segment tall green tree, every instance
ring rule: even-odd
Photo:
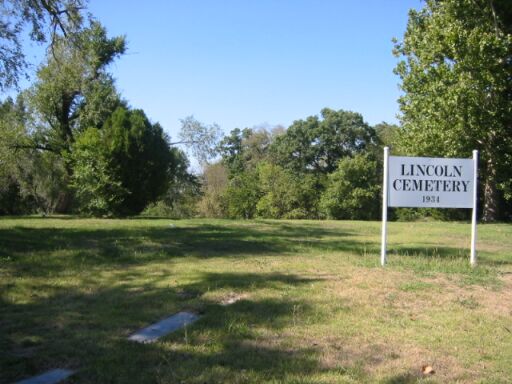
[[[222,158],[222,162],[225,164],[229,171],[230,177],[234,177],[245,171],[256,169],[258,163],[262,161],[267,157],[269,148],[272,141],[272,133],[264,129],[257,129],[245,128],[242,130],[236,128],[223,138],[218,145],[217,149]]]
[[[72,45],[65,37],[57,40],[53,54],[49,54],[47,63],[38,71],[38,79],[34,86],[29,90],[26,96],[34,114],[35,145],[42,149],[61,154],[69,151],[77,132],[90,127],[101,127],[107,118],[120,103],[119,97],[115,89],[113,78],[108,72],[108,66],[125,51],[125,41],[124,37],[109,38],[104,27],[94,21],[90,27],[81,31]]]
[[[111,155],[111,146],[106,144],[112,133],[94,128],[89,128],[82,133],[73,144],[73,150],[69,156],[74,170],[71,180],[71,185],[76,193],[77,203],[79,212],[94,216],[106,216],[119,215],[123,210],[123,203],[130,191],[122,185],[119,165],[114,162]]]
[[[15,102],[10,97],[0,104],[0,160],[0,199],[4,205],[0,209],[3,213],[29,213],[36,210],[48,213],[54,211],[62,199],[66,186],[62,183],[65,172],[61,159],[51,152],[41,151],[35,148],[25,149],[17,149],[18,145],[31,145],[31,138],[30,133],[27,129],[27,115],[25,105],[22,97],[18,97]]]
[[[20,180],[20,166],[25,160],[25,153],[20,154],[15,152],[12,147],[14,143],[25,141],[27,137],[23,121],[23,106],[14,102],[12,98],[8,97],[5,101],[0,102],[0,205],[0,214],[11,214],[20,213],[23,205],[23,197],[22,188]]]
[[[65,172],[62,159],[50,151],[42,151],[30,146],[31,142],[31,135],[27,128],[27,121],[29,117],[22,97],[18,97],[15,103],[10,97],[0,104],[0,160],[0,194],[7,198],[0,198],[6,206],[0,209],[5,213],[28,213],[36,210],[48,213],[56,209],[65,194],[66,187],[63,183]],[[30,149],[18,149],[19,145],[27,145]]]
[[[400,129],[398,125],[386,123],[385,121],[374,126],[374,129],[378,138],[380,146],[394,147],[397,142]],[[379,158],[382,153],[379,146],[378,151]]]
[[[101,127],[113,110],[122,103],[115,89],[113,78],[108,72],[108,65],[126,49],[124,37],[109,38],[104,27],[93,21],[89,27],[77,32],[72,41],[64,37],[56,38],[53,51],[48,53],[47,61],[38,72],[36,83],[28,90],[22,93],[27,109],[26,129],[30,134],[30,140],[17,143],[13,146],[17,150],[23,149],[49,152],[56,159],[51,163],[65,168],[63,184],[65,191],[73,174],[73,168],[67,160],[77,135],[90,127]],[[61,194],[61,201],[56,207],[59,212],[67,212],[71,208],[72,200],[71,190]]]
[[[408,25],[402,42],[396,42],[394,53],[402,59],[395,70],[401,79],[401,86],[404,92],[399,101],[402,114],[401,118],[403,127],[400,131],[400,152],[412,155],[470,157],[472,149],[478,149],[480,153],[481,180],[483,184],[483,220],[492,221],[498,218],[500,199],[510,194],[512,161],[512,4],[509,0],[427,0],[423,9],[410,11]]]
[[[92,214],[134,215],[142,212],[148,204],[154,202],[166,193],[178,160],[171,148],[160,124],[152,124],[141,110],[129,110],[124,107],[118,107],[105,123],[101,129],[91,127],[79,136],[72,149],[70,157],[74,172],[72,178],[83,211]]]
[[[341,110],[337,111],[325,107],[321,112],[321,117],[311,116],[304,120],[297,120],[289,127],[285,134],[278,136],[272,144],[271,151],[273,156],[280,165],[298,172],[316,172],[326,174],[333,172],[336,168],[339,160],[344,157],[351,156],[363,151],[376,144],[377,138],[374,129],[367,124],[359,113]]]

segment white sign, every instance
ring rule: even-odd
[[[388,206],[393,207],[423,207],[446,208],[473,208],[473,189],[474,161],[470,159],[410,157],[389,156]]]
[[[389,156],[389,147],[384,147],[384,163],[382,219],[381,256],[381,266],[386,265],[387,231],[387,222],[388,206],[395,207],[424,207],[447,208],[472,208],[471,241],[470,262],[472,266],[476,265],[477,182],[478,160],[478,151],[474,150],[472,159],[408,157]]]

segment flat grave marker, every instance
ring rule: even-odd
[[[54,369],[42,374],[26,379],[17,382],[14,384],[56,384],[64,380],[73,375],[76,371],[71,370],[67,369]]]
[[[178,313],[140,330],[127,338],[130,340],[142,343],[150,343],[154,342],[161,337],[164,336],[198,320],[199,316],[193,313],[183,311]]]

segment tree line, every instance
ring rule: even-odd
[[[173,142],[160,125],[151,121],[143,111],[129,106],[117,90],[109,68],[126,50],[125,36],[109,37],[105,28],[85,12],[85,2],[77,0],[10,0],[1,3],[5,34],[0,37],[0,89],[4,91],[17,86],[27,66],[20,43],[22,26],[28,24],[33,41],[48,43],[47,55],[30,87],[19,92],[16,98],[4,98],[0,105],[0,214],[53,213],[75,213],[98,216],[121,216],[141,214],[184,217],[199,216],[237,218],[380,219],[383,145],[391,146],[393,154],[421,156],[469,157],[473,148],[481,152],[480,197],[479,208],[485,221],[510,220],[512,212],[512,7],[506,0],[427,0],[421,10],[411,10],[403,40],[395,40],[394,53],[400,60],[395,70],[401,81],[400,120],[399,126],[383,123],[371,127],[358,112],[325,108],[317,115],[297,120],[287,128],[235,128],[224,137],[216,124],[206,125],[190,117],[183,118],[179,141]],[[445,219],[466,219],[469,213],[463,210],[393,209],[390,216],[405,219],[432,216]],[[181,145],[187,145],[202,167],[200,174],[190,173],[188,156]]]
[[[206,166],[203,175],[203,194],[199,202],[199,212],[205,216],[243,218],[298,218],[371,219],[378,218],[380,202],[381,143],[378,132],[389,133],[394,127],[384,124],[376,128],[368,125],[360,114],[342,110],[337,111],[326,108],[321,111],[320,116],[311,116],[303,120],[297,120],[286,130],[279,127],[272,130],[260,129],[234,129],[217,145],[221,159],[216,163]]]

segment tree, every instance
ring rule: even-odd
[[[243,153],[244,150],[243,145],[243,141],[252,134],[252,130],[249,127],[242,130],[235,128],[219,142],[217,149],[222,158],[222,161],[229,170],[229,174],[233,176],[244,171],[245,167],[245,163]]]
[[[27,117],[25,121],[25,128],[30,134],[29,139],[14,144],[14,149],[21,149],[51,152],[56,158],[56,162],[62,162],[65,170],[63,184],[65,190],[73,174],[73,168],[67,160],[77,135],[90,127],[101,127],[113,110],[122,103],[115,89],[112,78],[107,71],[108,65],[125,50],[125,42],[123,37],[108,38],[105,30],[99,23],[93,22],[89,27],[76,34],[73,44],[63,37],[56,38],[53,52],[48,55],[47,62],[38,72],[38,80],[29,90],[21,94],[27,108]],[[61,195],[61,200],[57,207],[59,212],[67,212],[71,208],[72,198],[70,191]]]
[[[5,101],[0,102],[0,136],[3,140],[0,140],[0,214],[16,214],[23,210],[24,200],[19,178],[19,165],[22,160],[12,149],[13,143],[24,140],[26,136],[23,123],[23,108],[15,103],[9,96]]]
[[[189,116],[181,120],[181,129],[179,133],[179,137],[181,141],[171,144],[184,144],[191,150],[193,155],[199,162],[202,166],[206,164],[217,155],[216,149],[221,136],[221,128],[215,123],[211,125],[206,125],[198,121],[193,116]]]
[[[212,164],[205,164],[202,177],[202,192],[203,196],[198,207],[200,214],[206,217],[214,217],[218,218],[227,216],[227,210],[225,198],[225,193],[228,186],[228,173],[225,167],[222,163],[216,163]]]
[[[229,183],[225,193],[225,197],[227,204],[227,212],[229,217],[235,218],[252,219],[255,215],[258,201],[261,196],[260,185],[257,170],[250,170],[237,174],[229,180]]]
[[[379,196],[381,190],[379,172],[377,161],[372,160],[371,157],[365,154],[359,154],[352,158],[347,157],[339,161],[337,170],[328,176],[328,185],[321,199],[320,205],[327,217],[335,219],[365,220],[378,219],[380,203]]]
[[[124,37],[107,38],[106,29],[94,21],[89,28],[83,30],[76,37],[75,44],[70,44],[68,40],[60,38],[56,41],[54,53],[48,56],[47,64],[38,71],[38,80],[27,94],[27,99],[33,110],[35,123],[35,145],[42,149],[61,154],[68,152],[75,138],[76,133],[90,127],[100,128],[107,118],[121,102],[114,86],[112,77],[107,71],[108,65],[125,51],[125,41]]]
[[[317,176],[310,174],[297,174],[278,165],[267,162],[262,162],[258,167],[258,174],[260,194],[261,197],[257,203],[256,207],[258,216],[262,217],[279,219],[280,218],[295,219],[318,218],[318,205],[319,195],[318,190],[323,189],[323,185],[319,187]]]
[[[105,123],[101,129],[89,128],[84,134],[84,138],[76,143],[71,154],[73,160],[72,164],[74,168],[73,179],[79,195],[89,197],[89,202],[84,206],[94,208],[88,210],[94,214],[96,196],[102,195],[102,206],[108,207],[109,212],[119,215],[131,215],[141,213],[149,203],[154,202],[166,192],[170,181],[170,172],[176,160],[161,126],[157,123],[151,124],[142,110],[129,110],[124,107],[118,107]]]
[[[31,140],[24,123],[25,116],[23,110],[23,104],[19,98],[14,108],[9,113],[0,115],[0,135],[2,139],[0,146],[0,181],[4,186],[9,186],[8,191],[18,190],[16,201],[11,201],[12,205],[22,207],[22,212],[18,209],[16,213],[29,213],[35,210],[47,213],[53,212],[62,202],[67,191],[67,186],[64,182],[66,172],[63,160],[51,152],[39,150],[35,148],[24,150],[16,149],[13,143],[20,144]],[[7,100],[3,107],[10,103]]]
[[[53,211],[57,205],[64,189],[60,179],[63,174],[62,162],[49,152],[43,152],[33,148],[29,150],[16,149],[16,145],[30,144],[30,136],[26,126],[27,114],[23,98],[19,97],[14,102],[9,96],[4,102],[0,103],[0,158],[0,198],[3,204],[0,211],[11,214],[30,213],[34,210],[49,212]]]
[[[12,98],[8,97],[5,101],[0,102],[0,137],[2,138],[0,141],[0,179],[15,174],[16,162],[17,157],[13,147],[16,143],[26,142],[27,138],[28,138],[24,123],[24,107],[21,99],[17,99],[19,103],[15,103]]]
[[[230,177],[234,177],[246,170],[252,170],[256,169],[258,163],[264,160],[267,156],[268,149],[272,141],[272,134],[263,128],[257,129],[246,128],[242,130],[236,128],[230,132],[230,134],[224,137],[220,142],[217,149],[221,156],[223,162],[229,170]]]
[[[116,166],[109,152],[110,146],[106,145],[106,140],[109,136],[105,130],[99,130],[95,128],[90,128],[83,132],[78,138],[74,144],[72,153],[70,155],[73,166],[74,172],[71,180],[71,184],[75,191],[80,212],[96,216],[107,216],[116,215],[123,211],[123,204],[130,191],[124,187],[121,180],[120,171]]]
[[[403,127],[400,131],[400,152],[411,155],[470,157],[472,148],[480,151],[480,172],[483,183],[483,221],[492,221],[498,219],[498,209],[501,198],[510,196],[512,160],[512,8],[509,0],[427,0],[423,9],[410,11],[408,25],[402,42],[396,42],[394,54],[404,58],[395,69],[402,82],[403,96],[399,99]]]
[[[183,151],[175,147],[171,147],[171,152],[173,153],[174,161],[171,166],[170,173],[170,179],[169,186],[161,201],[161,206],[167,213],[179,218],[195,216],[195,208],[200,196],[200,184],[197,176],[193,174],[189,173],[188,169],[191,164]]]
[[[374,129],[365,122],[360,114],[353,112],[340,110],[336,111],[325,107],[321,112],[321,119],[317,116],[311,116],[304,120],[296,120],[283,135],[276,137],[271,148],[272,156],[283,166],[294,171],[303,173],[310,172],[316,172],[327,174],[335,170],[338,162],[341,158],[354,155],[367,149],[376,144],[377,140]]]
[[[379,142],[382,146],[395,147],[397,142],[400,129],[400,127],[394,124],[390,124],[383,122],[374,126],[375,131]],[[381,152],[378,153],[381,155]]]
[[[0,4],[0,92],[12,87],[17,87],[21,76],[26,75],[28,64],[22,48],[22,38],[25,26],[29,24],[29,36],[31,40],[41,44],[49,41],[52,46],[61,35],[71,40],[73,35],[81,29],[86,0],[3,0]]]
[[[120,106],[105,123],[101,129],[91,127],[79,135],[73,145],[70,157],[73,168],[72,185],[75,191],[80,211],[94,216],[131,215],[140,213],[149,205],[157,202],[161,203],[159,207],[160,212],[170,213],[179,204],[188,204],[187,200],[197,195],[198,184],[196,177],[187,173],[188,161],[184,153],[176,148],[171,148],[167,138],[159,124],[151,124],[142,110],[130,110]]]

